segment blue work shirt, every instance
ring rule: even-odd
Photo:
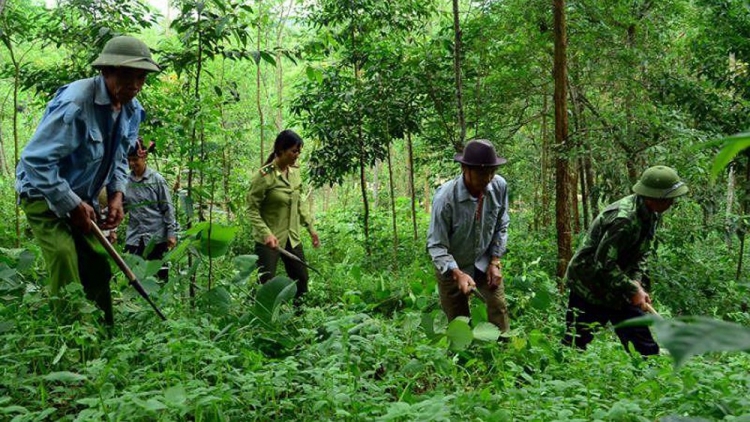
[[[483,204],[481,214],[477,216],[478,198],[473,198],[467,189],[463,180],[463,174],[440,186],[433,197],[432,211],[427,238],[427,249],[438,272],[442,274],[457,268],[473,277],[475,267],[485,273],[492,257],[502,257],[507,249],[507,228],[509,223],[507,182],[501,176],[495,175],[483,192]]]
[[[126,153],[129,147],[136,140],[140,123],[145,117],[145,111],[135,98],[122,106],[118,114],[113,113],[112,104],[102,75],[76,81],[60,88],[48,105],[36,131],[22,153],[16,171],[16,189],[21,197],[45,199],[53,212],[59,217],[64,217],[82,201],[97,205],[99,192],[106,184],[108,193],[124,192],[126,188],[128,169]]]

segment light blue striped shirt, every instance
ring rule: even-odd
[[[117,115],[113,115],[111,102],[103,77],[99,76],[76,81],[60,88],[48,105],[35,133],[23,151],[16,170],[16,189],[21,196],[46,199],[51,210],[59,217],[64,217],[83,200],[96,205],[99,191],[106,185],[109,193],[125,191],[128,169],[126,153],[130,145],[136,141],[140,122],[145,118],[145,112],[136,98],[124,105]]]
[[[482,210],[480,218],[476,218],[478,199],[471,196],[463,181],[463,174],[440,186],[434,195],[430,223],[427,238],[427,249],[438,272],[442,274],[457,268],[473,277],[475,267],[485,273],[493,256],[502,257],[506,251],[507,237],[507,229],[509,222],[507,185],[505,179],[496,174],[485,189]]]

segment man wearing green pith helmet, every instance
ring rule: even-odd
[[[567,330],[563,342],[584,349],[593,339],[592,324],[618,323],[628,319],[644,315],[644,310],[651,302],[651,298],[644,288],[643,279],[648,256],[661,215],[672,206],[674,199],[688,193],[688,188],[673,168],[659,165],[645,169],[640,179],[633,187],[633,195],[627,196],[606,207],[593,222],[586,236],[568,265],[566,277],[570,292],[566,321]],[[623,327],[614,330],[627,351],[630,343],[643,356],[658,354],[659,348],[647,327]]]
[[[104,230],[119,226],[124,214],[122,202],[128,175],[127,151],[137,138],[140,124],[146,115],[144,109],[135,97],[143,87],[147,74],[160,71],[145,43],[131,36],[119,36],[108,41],[92,66],[100,74],[73,82],[60,88],[48,105],[36,131],[22,153],[16,171],[16,187],[21,205],[46,262],[53,305],[59,316],[65,311],[64,301],[60,298],[61,288],[67,283],[81,283],[88,299],[93,300],[104,313],[104,322],[111,327],[114,321],[109,283],[112,274],[105,251],[90,232],[92,221],[97,218],[98,194],[106,185],[108,214],[101,226]]]

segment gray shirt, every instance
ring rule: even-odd
[[[175,237],[178,227],[174,214],[174,209],[166,182],[163,176],[147,167],[141,179],[137,181],[132,172],[130,173],[125,194],[125,209],[130,215],[126,235],[125,244],[136,246],[140,244],[142,238],[146,246],[152,238],[156,244],[166,242],[168,238]]]
[[[502,257],[506,251],[507,237],[507,229],[509,222],[507,185],[505,179],[498,175],[494,177],[485,189],[481,214],[477,216],[478,199],[471,196],[463,181],[463,174],[440,186],[434,195],[430,223],[427,238],[427,249],[438,272],[442,274],[456,268],[473,276],[475,267],[485,273],[493,256]]]

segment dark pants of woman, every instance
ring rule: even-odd
[[[566,333],[562,344],[572,345],[584,350],[593,339],[593,329],[592,324],[598,324],[604,326],[609,322],[615,325],[628,319],[645,315],[644,311],[634,306],[628,306],[622,309],[614,309],[589,303],[583,298],[571,291],[566,316]],[[628,343],[632,343],[635,349],[643,356],[659,354],[659,346],[654,340],[648,327],[640,326],[634,327],[615,328],[615,332],[625,349],[629,351]]]
[[[258,263],[260,278],[260,282],[263,284],[274,278],[279,258],[282,260],[287,274],[290,279],[295,280],[297,289],[294,304],[298,307],[301,303],[301,298],[308,290],[308,283],[309,275],[306,267],[297,261],[281,254],[276,250],[270,248],[263,244],[255,242],[255,252],[258,257]],[[288,241],[285,250],[305,261],[303,249],[301,244],[293,248]]]
[[[143,257],[147,260],[161,260],[166,254],[168,250],[168,242],[156,243],[147,256],[143,256],[146,248],[143,238],[141,238],[138,245],[125,245],[125,252]],[[164,282],[168,282],[168,267],[163,266],[157,273],[157,278]]]

